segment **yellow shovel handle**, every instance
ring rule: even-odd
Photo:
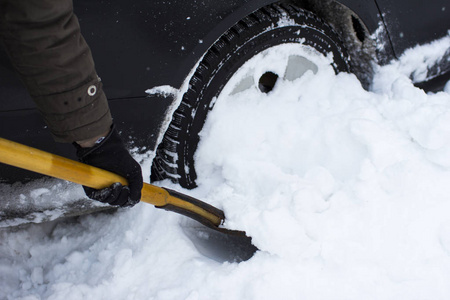
[[[53,177],[62,179],[93,188],[98,189],[108,187],[117,182],[127,185],[126,179],[118,175],[108,171],[37,149],[15,142],[0,138],[0,162]],[[201,201],[171,190],[144,183],[142,194],[141,201],[155,205],[157,207],[176,211],[193,217],[197,216],[204,219],[216,226],[220,225],[224,221],[223,212]]]

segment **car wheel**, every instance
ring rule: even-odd
[[[238,93],[250,88],[256,88],[261,93],[269,94],[279,80],[288,80],[292,81],[300,77],[308,71],[317,72],[318,67],[310,55],[302,55],[305,51],[328,59],[336,73],[350,71],[347,53],[337,34],[323,21],[310,12],[291,5],[271,5],[260,9],[240,21],[220,37],[204,56],[190,80],[189,87],[176,111],[161,143],[158,147],[152,167],[152,181],[168,178],[186,188],[196,188],[195,153],[200,139],[199,134],[202,129],[208,114],[214,107],[215,101],[224,91],[224,86],[234,79],[233,88],[226,90],[227,93]],[[273,65],[273,69],[267,68],[263,71],[250,69],[245,76],[236,75],[239,69],[247,62],[257,55],[283,45],[298,45],[299,55],[291,51],[282,51],[279,58],[287,61],[284,67]],[[266,64],[264,56],[260,60],[260,64]]]

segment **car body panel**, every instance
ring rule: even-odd
[[[396,55],[399,56],[407,49],[421,44],[425,44],[443,37],[449,34],[450,26],[450,3],[439,0],[430,0],[426,1],[420,0],[396,1],[386,0],[376,0],[382,12],[391,41]]]

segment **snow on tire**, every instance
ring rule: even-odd
[[[190,80],[189,88],[175,112],[171,123],[157,151],[152,167],[151,181],[166,179],[170,179],[185,188],[192,188],[196,187],[195,153],[200,139],[199,134],[202,129],[208,114],[214,107],[215,100],[222,92],[224,87],[247,61],[259,54],[282,45],[294,44],[329,59],[335,72],[346,72],[350,70],[347,53],[339,37],[330,26],[310,12],[291,5],[272,5],[259,9],[236,24],[221,36],[207,52]],[[286,67],[281,70],[275,66],[270,70],[266,70],[262,73],[255,70],[253,74],[238,79],[230,93],[237,93],[249,88],[258,88],[261,93],[269,94],[279,80],[294,80],[310,70],[314,73],[316,67],[314,61],[305,56],[288,53],[286,58],[288,62]],[[263,57],[261,64],[266,64]]]

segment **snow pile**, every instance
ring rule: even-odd
[[[56,222],[0,231],[0,298],[15,299],[343,299],[449,299],[450,293],[450,91],[428,94],[414,87],[399,64],[379,69],[371,92],[365,91],[353,75],[343,74],[335,75],[331,67],[321,67],[314,76],[311,72],[293,82],[279,82],[271,93],[266,95],[249,90],[218,100],[203,132],[197,158],[199,189],[185,192],[223,209],[227,217],[226,227],[246,230],[261,251],[248,261],[238,264],[216,262],[200,255],[180,227],[183,217],[156,209],[145,203],[117,213],[86,216],[69,223]],[[163,186],[177,188],[166,181]]]

